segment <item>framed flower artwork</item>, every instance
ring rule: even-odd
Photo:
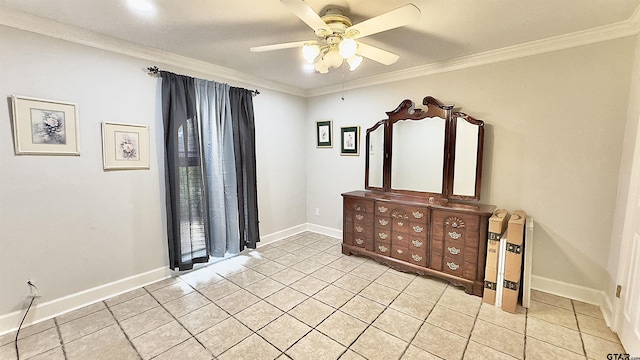
[[[77,107],[72,103],[48,100],[12,95],[12,120],[15,155],[66,155],[79,156],[79,139]]]
[[[341,127],[341,155],[346,155],[359,156],[360,140],[360,126],[353,126],[351,127]]]
[[[148,126],[107,122],[103,122],[102,126],[103,154],[103,162],[104,170],[146,169],[149,169],[149,135]]]
[[[316,121],[316,139],[318,148],[332,148],[332,121]]]

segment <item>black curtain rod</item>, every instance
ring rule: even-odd
[[[156,66],[151,66],[147,68],[149,76],[159,77],[160,76],[160,72],[161,70]],[[257,90],[250,90],[254,96],[259,95],[260,93],[260,91],[256,89]]]

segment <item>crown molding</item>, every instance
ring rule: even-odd
[[[483,65],[505,61],[555,51],[591,44],[638,34],[640,30],[640,5],[629,20],[599,27],[534,41],[517,45],[424,65],[351,81],[346,84],[331,86],[309,90],[304,94],[308,97],[320,96],[344,91],[410,79]]]
[[[520,58],[560,50],[581,46],[633,35],[640,33],[640,5],[628,20],[612,24],[526,43],[401,70],[350,81],[348,83],[306,90],[257,77],[221,66],[129,42],[93,32],[88,30],[6,8],[0,6],[0,25],[36,33],[148,61],[153,65],[164,64],[222,79],[308,98],[416,78]]]
[[[22,12],[0,7],[0,25],[6,26],[55,38],[148,61],[150,66],[163,64],[176,67],[232,82],[240,83],[290,94],[302,97],[303,90],[298,88],[270,81],[231,69],[191,58],[186,57],[104,35],[74,26],[43,18]]]

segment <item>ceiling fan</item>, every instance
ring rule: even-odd
[[[351,71],[355,70],[365,57],[385,65],[391,65],[399,59],[399,55],[355,40],[377,33],[404,26],[419,19],[421,10],[411,3],[354,25],[350,19],[338,8],[329,7],[321,18],[304,0],[281,0],[293,13],[314,30],[317,39],[261,46],[249,48],[253,52],[260,52],[300,47],[307,62],[314,65],[315,70],[323,74],[327,73],[330,69],[340,67],[346,59]]]

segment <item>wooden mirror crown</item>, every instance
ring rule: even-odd
[[[432,197],[440,199],[473,200],[480,200],[480,193],[484,137],[484,122],[461,112],[453,112],[454,105],[445,105],[433,97],[427,96],[423,100],[426,110],[415,108],[411,100],[403,100],[395,110],[387,112],[387,118],[380,121],[366,131],[365,188],[373,191]]]

